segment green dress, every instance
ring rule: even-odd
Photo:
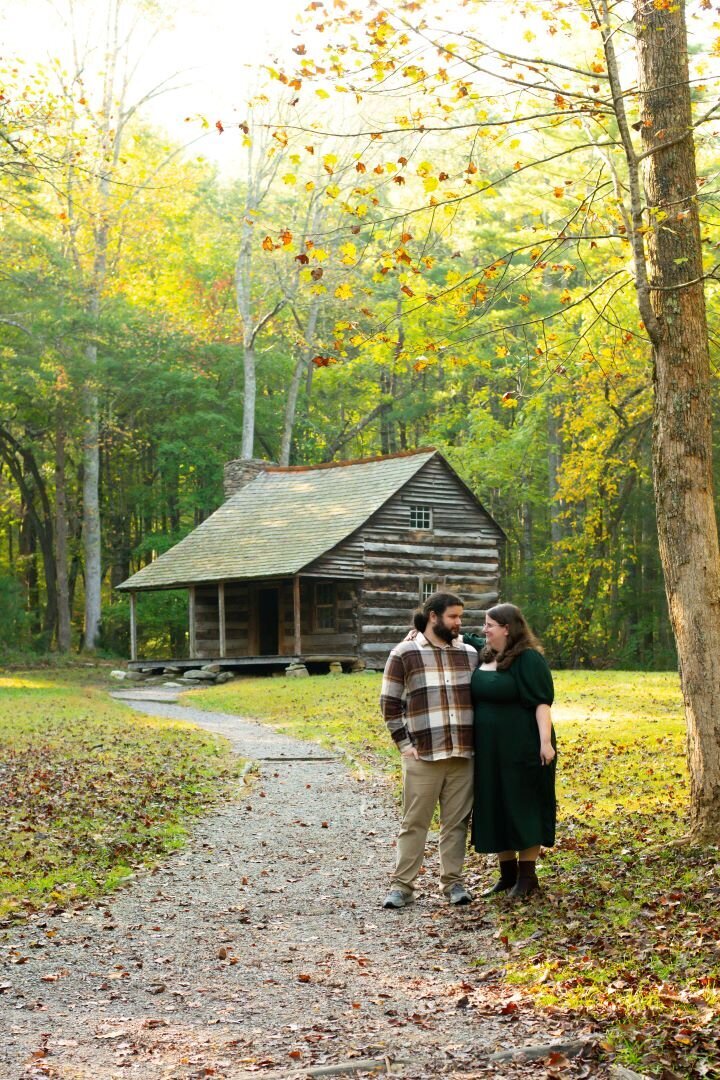
[[[553,679],[542,653],[529,649],[519,655],[506,671],[474,671],[471,684],[474,707],[475,738],[475,789],[471,833],[472,846],[479,852],[492,853],[508,850],[523,850],[538,844],[549,847],[554,845],[556,814],[555,783],[556,759],[547,767],[540,762],[540,740],[535,711],[538,704],[552,705],[554,696]],[[480,649],[484,646],[484,639],[465,634],[464,641]]]

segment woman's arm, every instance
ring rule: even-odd
[[[540,757],[542,765],[549,765],[557,755],[552,745],[551,739],[552,723],[550,706],[546,704],[539,704],[536,708],[535,712],[540,738]]]
[[[463,632],[462,637],[463,642],[475,648],[478,652],[482,652],[486,643],[486,639],[482,636],[477,635],[465,632]]]

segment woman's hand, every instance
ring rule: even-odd
[[[540,757],[542,766],[548,765],[552,762],[556,755],[556,752],[550,741],[542,741],[540,749]]]

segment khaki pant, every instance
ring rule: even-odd
[[[391,886],[412,896],[416,879],[423,860],[428,831],[436,805],[440,805],[439,853],[442,889],[446,894],[453,884],[463,881],[463,866],[465,857],[467,827],[473,801],[473,758],[453,757],[436,761],[427,761],[403,754],[402,762],[403,784],[403,819],[397,842],[396,864]]]

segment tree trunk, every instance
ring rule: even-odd
[[[688,757],[691,781],[691,830],[695,839],[717,842],[720,837],[720,554],[713,496],[711,403],[711,384],[691,112],[683,0],[661,11],[641,0],[634,0],[643,144],[645,152],[645,180],[651,227],[647,240],[650,298],[656,325],[649,329],[653,347],[655,396],[653,436],[653,470],[659,542],[671,622],[677,643],[688,730]]]
[[[293,433],[300,387],[303,377],[312,366],[311,362],[320,303],[319,298],[316,297],[312,300],[303,336],[304,340],[302,349],[296,363],[286,402],[285,414],[279,461],[279,465],[289,465],[291,453]]]
[[[34,519],[29,507],[23,496],[20,506],[21,521],[19,539],[19,549],[26,600],[26,608],[29,615],[31,628],[33,635],[39,635],[41,628],[39,617],[40,604],[37,565],[37,538],[34,525]]]
[[[85,599],[84,648],[91,651],[96,648],[100,631],[101,609],[101,531],[99,482],[100,472],[99,437],[99,403],[95,380],[95,371],[97,363],[97,346],[93,342],[86,347],[86,357],[90,371],[89,378],[84,390],[83,471],[83,536]]]
[[[65,433],[62,409],[58,407],[55,444],[55,538],[58,618],[57,625],[57,644],[59,652],[69,652],[71,647],[71,619],[70,612],[67,555],[67,528],[65,446]]]
[[[558,490],[558,477],[562,463],[562,442],[558,420],[557,411],[559,405],[558,396],[554,394],[549,399],[547,408],[548,464],[548,487],[551,543],[554,549],[558,547],[564,537],[564,530],[561,518],[563,507],[556,497]],[[553,563],[554,574],[556,571],[556,562]]]

